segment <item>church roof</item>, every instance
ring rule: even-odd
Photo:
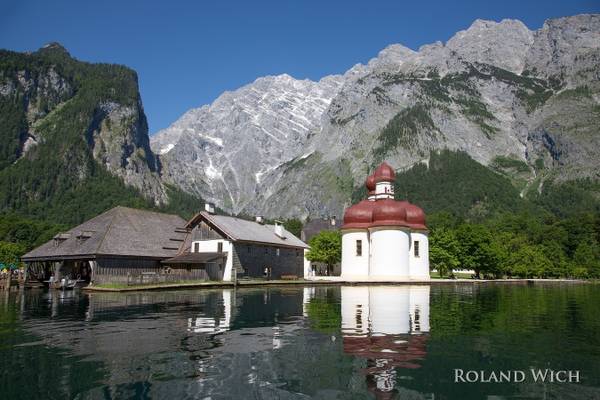
[[[395,178],[395,171],[390,165],[384,162],[376,168],[373,174],[374,181],[375,183],[384,182],[394,182]]]
[[[109,256],[126,256],[161,259],[173,257],[177,254],[185,238],[187,232],[184,228],[186,222],[179,216],[149,211],[117,206],[63,233],[57,234],[54,238],[29,252],[22,257],[22,261],[74,259],[83,258],[90,259],[100,255]]]
[[[401,226],[421,230],[427,229],[425,218],[425,214],[422,209],[417,206],[406,201],[398,201],[388,198],[383,199],[364,200],[346,209],[344,216],[342,229],[364,229],[379,226]],[[375,169],[374,173],[367,178],[365,185],[371,197],[374,193],[373,189],[376,182],[394,182],[395,178],[395,173],[391,166],[385,162]]]

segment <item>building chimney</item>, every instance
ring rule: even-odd
[[[336,225],[336,216],[332,216],[330,221],[331,225],[335,227]]]
[[[256,216],[255,219],[256,222],[260,224],[264,224],[264,221],[263,216]]]
[[[285,239],[284,231],[283,230],[283,226],[281,221],[275,221],[275,226],[274,230],[276,235],[283,239]]]
[[[210,214],[214,214],[215,212],[214,204],[210,203],[205,203],[205,211]]]

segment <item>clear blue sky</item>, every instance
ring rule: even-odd
[[[520,19],[531,29],[537,29],[548,18],[600,11],[600,0],[532,1],[525,0],[481,1],[459,1],[305,0],[178,1],[106,0],[100,1],[70,0],[0,0],[0,47],[18,51],[32,51],[51,41],[57,41],[64,45],[74,57],[82,60],[125,64],[138,72],[142,97],[152,133],[167,126],[188,109],[212,102],[222,91],[235,89],[261,76],[287,73],[297,78],[308,78],[316,80],[325,75],[343,72],[358,62],[365,63],[388,44],[400,43],[414,49],[437,40],[446,41],[457,31],[466,28],[477,18],[497,20],[508,18]]]

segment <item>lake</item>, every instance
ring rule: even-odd
[[[600,399],[600,285],[567,283],[477,284],[470,283],[398,286],[363,286],[267,287],[238,289],[113,293],[35,291],[0,293],[0,399],[187,399],[364,399],[470,399],[491,398]],[[534,381],[531,370],[571,371],[580,381]],[[488,381],[495,371],[523,371],[524,381]],[[461,381],[468,375],[476,382]]]

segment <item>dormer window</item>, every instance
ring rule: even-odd
[[[65,241],[70,238],[71,234],[69,233],[59,233],[53,237],[55,247],[57,247]]]
[[[92,236],[93,232],[89,231],[82,231],[76,236],[77,242],[78,244],[82,244],[84,242]]]

